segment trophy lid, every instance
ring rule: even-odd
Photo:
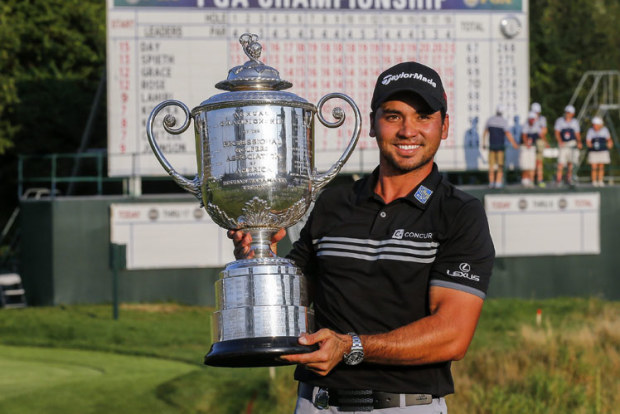
[[[239,39],[245,54],[251,59],[242,65],[230,69],[226,80],[219,82],[215,85],[216,88],[229,91],[254,90],[269,90],[276,91],[286,89],[291,87],[292,83],[281,79],[277,70],[259,61],[262,50],[262,46],[258,42],[258,35],[248,33],[244,33]]]

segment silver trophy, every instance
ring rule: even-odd
[[[280,79],[278,71],[259,61],[262,48],[255,34],[243,34],[239,40],[249,61],[230,70],[227,79],[216,84],[216,88],[229,91],[212,96],[191,111],[181,101],[167,100],[154,107],[147,122],[147,136],[155,156],[177,184],[197,197],[215,223],[226,229],[240,229],[251,234],[254,258],[230,262],[221,273],[216,285],[216,311],[213,315],[213,343],[204,364],[215,366],[269,366],[286,364],[279,355],[309,352],[316,348],[299,345],[297,340],[301,332],[313,332],[314,315],[309,302],[306,280],[300,269],[287,259],[276,256],[271,249],[270,239],[280,228],[292,226],[302,218],[321,189],[336,176],[353,151],[359,137],[361,122],[359,110],[350,97],[340,93],[331,93],[321,98],[316,107],[299,96],[282,90],[292,87],[291,83]],[[339,128],[345,121],[344,111],[337,107],[332,112],[335,122],[326,121],[321,112],[325,103],[334,98],[344,100],[352,107],[355,117],[355,124],[350,142],[339,160],[325,174],[314,171],[314,113],[325,127]],[[164,156],[154,137],[153,126],[157,114],[167,106],[177,106],[185,113],[185,122],[177,128],[175,116],[168,114],[163,118],[163,127],[169,134],[181,134],[194,121],[198,173],[192,181],[176,171]]]

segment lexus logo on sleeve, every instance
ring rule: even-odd
[[[467,263],[461,263],[459,267],[460,270],[464,272],[469,272],[471,270],[471,266]]]
[[[470,273],[471,269],[470,264],[466,263],[461,263],[459,266],[459,270],[454,271],[446,270],[446,275],[457,278],[464,278],[473,281],[480,282],[480,276]]]

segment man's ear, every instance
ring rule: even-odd
[[[442,130],[441,139],[444,140],[448,138],[449,126],[449,116],[450,115],[446,114],[444,121],[442,124]]]
[[[371,137],[375,137],[376,135],[374,129],[374,123],[375,113],[374,111],[370,113],[370,123],[369,136]]]

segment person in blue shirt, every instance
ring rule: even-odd
[[[595,116],[592,120],[592,127],[586,132],[586,142],[589,150],[588,157],[588,162],[591,166],[591,172],[592,184],[597,187],[604,186],[603,178],[604,176],[604,166],[610,163],[610,156],[609,149],[612,148],[613,144],[609,130],[603,125],[603,121],[601,117]]]
[[[507,138],[516,150],[518,146],[512,135],[507,121],[503,116],[503,107],[498,104],[495,115],[489,118],[486,123],[483,138],[483,149],[489,148],[489,154],[488,160],[489,168],[489,188],[501,188],[503,185],[503,175],[505,156],[505,139]]]

